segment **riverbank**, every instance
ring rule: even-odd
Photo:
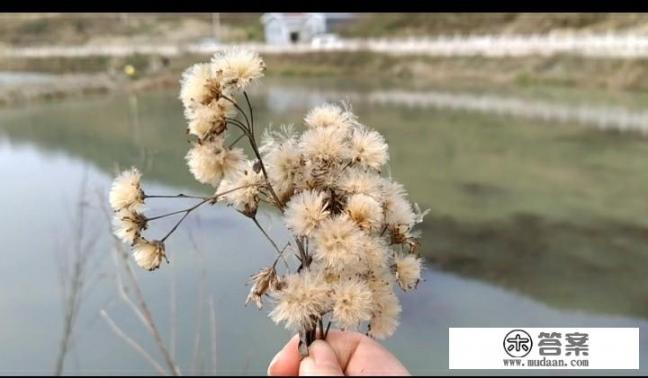
[[[289,54],[275,54],[263,56],[268,66],[267,77],[345,77],[362,78],[381,86],[385,85],[418,88],[437,86],[448,88],[497,88],[501,89],[543,87],[578,89],[586,91],[609,91],[637,93],[648,89],[648,59],[595,59],[568,55],[515,57],[507,58],[462,57],[397,56],[365,52],[327,52],[323,53]],[[0,72],[37,72],[57,75],[56,84],[28,83],[17,86],[0,88],[0,104],[5,105],[92,93],[101,93],[117,91],[142,91],[154,89],[177,87],[181,72],[192,63],[209,60],[209,55],[187,54],[174,57],[165,57],[153,55],[136,55],[120,57],[46,58],[0,59]],[[126,66],[134,67],[134,74],[130,77],[123,72]]]

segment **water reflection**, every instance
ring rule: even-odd
[[[329,90],[311,91],[307,88],[291,86],[275,87],[268,87],[268,107],[276,112],[299,108],[305,105],[309,107],[314,106],[328,99],[346,99],[353,102],[362,101],[377,105],[393,105],[411,108],[435,108],[451,110],[461,110],[481,113],[503,115],[542,120],[546,122],[557,122],[568,125],[577,123],[603,130],[630,131],[642,134],[648,133],[648,112],[628,109],[620,106],[604,106],[591,104],[569,105],[541,100],[529,100],[495,94],[481,93],[482,94],[435,91],[375,90],[367,92]]]
[[[408,109],[400,104],[376,104],[354,100],[354,110],[363,121],[384,133],[390,142],[393,174],[409,188],[413,200],[434,210],[424,224],[424,250],[430,263],[419,290],[401,295],[404,310],[400,331],[386,343],[416,374],[447,374],[447,328],[451,326],[647,326],[648,311],[645,273],[646,205],[642,199],[647,184],[642,172],[648,161],[646,143],[629,135],[611,135],[574,125],[568,128],[537,127],[528,120],[459,113],[431,108]],[[146,186],[157,193],[205,192],[205,187],[195,184],[185,167],[184,120],[174,91],[135,96],[119,96],[67,101],[0,112],[0,171],[4,179],[0,204],[4,214],[0,235],[6,254],[0,273],[6,283],[0,291],[0,311],[4,326],[0,328],[0,371],[7,373],[51,373],[61,333],[60,298],[56,275],[57,241],[71,234],[69,219],[82,176],[87,173],[92,190],[106,193],[114,168],[136,165],[144,169]],[[273,259],[272,251],[250,221],[223,207],[201,211],[169,244],[171,264],[154,273],[137,270],[138,279],[165,340],[175,339],[174,352],[184,373],[212,372],[208,302],[213,297],[216,328],[216,373],[264,373],[268,362],[289,335],[256,310],[243,307],[248,275]],[[151,339],[137,318],[117,296],[109,235],[100,232],[95,275],[102,277],[85,297],[66,371],[92,373],[153,373],[150,367],[124,344],[98,315],[101,308],[107,309],[114,320],[159,360]],[[336,90],[321,83],[320,95],[311,99],[271,86],[256,93],[258,119],[292,122],[300,121],[309,105],[332,97]],[[262,221],[279,240],[287,235],[273,214],[265,213]],[[88,228],[106,229],[105,219],[95,205],[89,216]],[[186,231],[190,229],[204,260],[197,254]],[[162,213],[172,205],[161,201],[153,206]],[[196,328],[202,336],[196,345]],[[641,337],[642,351],[648,339]],[[170,310],[174,297],[176,312]]]

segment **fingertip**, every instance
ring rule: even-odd
[[[336,354],[334,350],[325,342],[321,340],[315,340],[309,347],[309,356],[303,359],[301,362],[299,370],[300,375],[317,376],[340,376],[344,375]]]
[[[300,357],[297,348],[297,344],[299,340],[298,335],[294,335],[289,341],[273,358],[269,364],[267,371],[267,376],[297,376],[299,371]]]
[[[277,363],[277,361],[281,359],[281,357],[282,351],[279,351],[272,359],[269,364],[267,370],[267,375],[270,376],[278,375],[279,374],[275,374]]]

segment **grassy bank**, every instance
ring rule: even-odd
[[[260,18],[262,13],[25,13],[0,14],[0,45],[5,44],[13,46],[40,45],[68,45],[133,40],[174,42],[192,40],[217,34],[222,41],[247,41],[263,39],[263,28]],[[581,31],[603,32],[611,30],[619,32],[630,31],[642,33],[646,31],[648,15],[636,13],[433,13],[367,13],[358,15],[354,20],[336,25],[331,25],[332,31],[346,37],[390,37],[496,33],[546,33],[554,31]]]
[[[191,41],[211,36],[216,32],[222,41],[236,42],[240,41],[263,40],[260,13],[32,13],[26,14],[12,13],[10,14],[0,14],[0,46],[4,44],[12,46],[32,46],[71,45],[116,42],[128,43],[130,41],[167,43],[174,42]]]
[[[312,53],[296,55],[269,55],[263,56],[268,66],[267,76],[305,78],[331,77],[364,79],[369,85],[419,88],[435,86],[449,88],[528,89],[547,87],[559,89],[590,91],[609,91],[639,93],[648,89],[648,59],[589,59],[577,56],[529,57],[498,59],[478,57],[460,57],[450,58],[415,56],[394,56],[372,53]],[[58,74],[88,74],[109,75],[120,84],[106,89],[125,88],[136,90],[177,86],[181,72],[192,63],[209,60],[209,56],[191,55],[168,58],[157,56],[135,55],[127,57],[111,57],[24,59],[0,59],[0,71],[44,72]],[[134,66],[137,73],[132,77],[128,77],[122,72],[126,65]]]
[[[530,34],[535,33],[546,33],[554,31],[603,32],[611,30],[618,31],[645,31],[648,15],[637,13],[369,13],[363,15],[355,22],[349,24],[339,30],[340,34],[349,37],[386,36],[392,37],[461,34],[510,33]]]

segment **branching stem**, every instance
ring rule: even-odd
[[[244,133],[239,136],[232,142],[228,145],[228,149],[230,149],[237,143],[247,135]]]
[[[245,185],[230,189],[216,194],[210,197],[206,197],[201,201],[194,205],[186,209],[172,212],[167,214],[160,215],[155,217],[147,218],[147,221],[155,220],[177,214],[184,213],[184,214],[179,220],[172,228],[160,241],[163,242],[171,235],[186,218],[190,213],[199,207],[208,202],[214,203],[218,198],[229,193],[252,186],[258,185],[256,184],[252,184],[248,185]]]
[[[252,136],[253,138],[254,136],[254,121],[253,110],[251,104],[251,103],[247,94],[247,92],[243,91],[243,93],[247,103],[250,115],[250,129]]]
[[[272,238],[271,238],[260,224],[256,218],[257,217],[251,217],[251,218],[257,227],[263,234],[266,238],[272,245],[276,251],[280,254],[281,254],[281,251],[276,244]]]
[[[209,197],[197,196],[187,195],[183,194],[171,195],[146,195],[145,193],[144,197],[145,199],[150,198],[183,198],[200,199],[204,199]]]
[[[222,95],[222,97],[234,105],[235,107],[244,118],[247,124],[248,124],[249,126],[250,122],[246,114],[242,108],[232,99],[229,97],[225,95]]]

